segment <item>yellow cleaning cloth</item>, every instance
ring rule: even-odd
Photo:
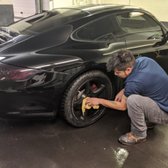
[[[81,107],[83,116],[86,111],[86,109],[91,109],[92,107],[90,105],[86,104],[86,99],[87,97],[83,99],[82,104],[82,109]],[[99,109],[99,105],[95,105],[94,107],[93,105],[93,109]]]

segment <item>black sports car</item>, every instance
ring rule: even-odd
[[[13,118],[17,116],[25,117],[32,116],[54,117],[59,111],[68,122],[74,126],[79,127],[90,125],[100,118],[104,114],[105,108],[93,109],[89,110],[82,114],[81,107],[82,99],[86,96],[91,96],[112,99],[116,93],[122,86],[122,81],[114,76],[112,72],[106,73],[106,64],[113,53],[117,52],[121,49],[130,49],[136,56],[143,55],[153,58],[161,64],[164,69],[168,72],[168,48],[167,39],[168,35],[166,27],[159,22],[154,16],[140,8],[122,5],[91,5],[77,8],[61,8],[43,12],[14,23],[6,27],[0,28],[0,110],[1,108],[0,116]]]

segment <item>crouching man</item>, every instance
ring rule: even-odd
[[[102,105],[108,108],[125,111],[127,108],[131,123],[131,131],[123,135],[119,138],[119,142],[126,145],[130,145],[146,141],[147,133],[147,122],[159,124],[163,124],[168,123],[168,76],[164,70],[160,66],[160,65],[153,60],[149,58],[145,57],[138,57],[136,60],[134,56],[129,50],[122,50],[116,54],[112,56],[107,64],[107,68],[108,72],[113,70],[115,75],[121,78],[125,78],[125,83],[124,87],[116,96],[114,101],[98,98],[87,98],[85,103],[91,106],[98,105]]]

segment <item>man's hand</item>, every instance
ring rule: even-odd
[[[97,106],[101,103],[99,103],[99,98],[93,98],[87,97],[86,100],[86,105],[91,106],[92,107]]]
[[[122,98],[124,94],[124,89],[122,89],[116,96],[114,101],[121,102]]]
[[[123,94],[120,101],[113,101],[101,98],[93,98],[87,97],[86,100],[86,105],[89,105],[87,106],[92,107],[102,105],[105,107],[118,110],[125,111],[127,107],[126,103],[126,99],[127,99],[124,94]]]

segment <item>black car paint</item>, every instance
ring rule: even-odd
[[[136,55],[143,54],[152,58],[159,62],[168,73],[167,60],[168,62],[168,47],[167,43],[155,46],[156,43],[160,41],[159,39],[142,41],[127,42],[126,40],[122,41],[113,41],[115,42],[103,41],[99,42],[95,41],[79,40],[74,38],[75,32],[78,28],[99,17],[102,17],[114,13],[129,11],[139,11],[148,14],[161,26],[164,33],[168,30],[150,14],[142,9],[119,5],[117,6],[99,5],[98,9],[90,6],[76,10],[75,14],[70,14],[69,18],[62,23],[61,19],[67,18],[63,15],[59,16],[55,16],[59,24],[54,24],[54,17],[52,17],[51,21],[42,22],[41,26],[33,27],[33,29],[42,30],[38,33],[25,30],[25,32],[12,40],[5,43],[0,46],[0,56],[5,58],[1,60],[1,64],[11,65],[20,68],[37,70],[37,74],[28,79],[20,81],[0,81],[0,93],[1,97],[0,106],[2,110],[0,116],[13,116],[17,115],[26,116],[55,116],[59,109],[62,97],[66,89],[71,83],[76,78],[81,74],[90,70],[98,69],[105,72],[106,67],[106,63],[111,55],[121,49],[126,48],[131,50]],[[115,85],[121,82],[117,79],[114,83],[116,90],[120,87]],[[117,78],[113,75],[111,79]],[[47,80],[45,80],[46,76],[49,76]],[[2,70],[0,65],[0,74]]]

